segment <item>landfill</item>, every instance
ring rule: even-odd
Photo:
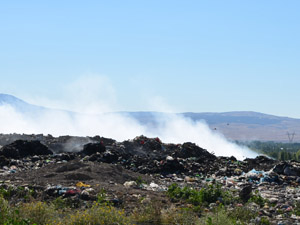
[[[187,142],[182,144],[170,143],[163,143],[158,137],[152,138],[141,136],[121,142],[111,139],[98,136],[92,137],[80,137],[64,136],[58,137],[38,135],[0,134],[0,187],[15,194],[15,201],[22,201],[18,192],[21,186],[26,191],[34,190],[35,195],[42,200],[57,198],[69,198],[75,204],[87,204],[91,201],[95,201],[99,196],[99,192],[106,189],[107,193],[105,200],[117,206],[121,205],[129,210],[134,207],[134,202],[147,199],[157,199],[167,204],[171,204],[165,193],[171,184],[176,183],[180,185],[199,188],[212,183],[221,183],[222,188],[235,191],[241,200],[241,205],[245,204],[254,193],[269,201],[265,205],[260,205],[253,203],[252,207],[257,208],[260,216],[253,221],[254,225],[262,217],[266,217],[274,224],[300,224],[300,216],[294,213],[300,202],[300,163],[296,161],[289,161],[283,162],[274,160],[265,156],[259,156],[253,159],[238,160],[234,157],[218,157],[193,143]],[[232,204],[232,208],[237,206]]]

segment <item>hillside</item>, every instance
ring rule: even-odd
[[[289,142],[291,138],[293,142],[300,142],[300,119],[296,119],[292,118],[275,116],[256,112],[244,111],[239,112],[209,113],[200,113],[192,112],[178,113],[174,115],[182,116],[195,122],[205,121],[214,132],[218,132],[222,134],[227,138],[231,140],[248,141],[257,140],[262,141],[266,141]],[[48,111],[60,111],[30,104],[11,95],[4,94],[0,94],[0,105],[8,105],[14,108],[17,112],[34,116],[40,113]],[[175,114],[156,112],[115,112],[118,114],[129,116],[135,118],[140,123],[149,127],[156,127],[160,122],[161,118]],[[66,111],[69,114],[75,114],[77,113]],[[287,136],[289,132],[290,137]]]
[[[300,142],[300,119],[296,119],[292,118],[275,116],[256,112],[242,111],[238,112],[210,113],[197,113],[189,112],[176,114],[190,119],[196,122],[205,121],[213,131],[221,133],[227,138],[232,140],[247,141],[258,140],[263,141],[267,141],[290,142],[287,133],[290,133],[290,138],[292,138],[294,132],[293,142]],[[142,123],[152,125],[150,126],[155,126],[159,117],[166,115],[167,114],[156,112],[128,112],[126,113],[132,116]]]

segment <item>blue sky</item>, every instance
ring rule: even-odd
[[[300,91],[300,28],[299,1],[266,1],[225,1],[221,0],[205,1],[158,1],[154,0],[148,1],[29,1],[0,1],[0,92],[12,94],[29,101],[36,98],[56,100],[62,98],[65,87],[86,77],[96,77],[96,81],[105,80],[105,84],[99,84],[99,89],[106,85],[110,85],[109,92],[114,95],[115,105],[114,109],[135,111],[146,110],[158,110],[151,103],[152,98],[160,104],[179,112],[191,111],[196,112],[255,111],[266,113],[300,118],[300,106],[297,101]],[[93,95],[95,86],[89,95]],[[100,96],[104,92],[96,92]],[[98,76],[105,79],[97,79]]]

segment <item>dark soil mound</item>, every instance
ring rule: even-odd
[[[61,173],[62,172],[75,171],[73,170],[81,169],[85,167],[86,167],[86,165],[80,162],[74,162],[76,163],[72,163],[66,164],[56,169],[55,172]]]
[[[72,174],[67,174],[65,175],[65,179],[69,180],[73,180],[84,181],[94,179],[88,175],[81,173],[70,173]]]
[[[30,156],[39,155],[49,155],[54,153],[52,151],[48,149],[48,147],[40,143],[40,141],[33,141],[17,140],[10,144],[3,147],[1,150],[0,154],[8,158],[18,159]]]
[[[94,154],[98,152],[99,153],[105,152],[106,149],[102,142],[98,143],[89,143],[85,145],[84,146],[83,150],[79,153],[85,155],[90,155]]]
[[[121,144],[123,144],[125,148],[125,152],[128,154],[135,155],[139,157],[155,158],[160,157],[163,153],[164,155],[164,148],[159,138],[148,138],[144,136],[139,136],[131,141],[125,141]]]
[[[198,159],[198,161],[202,161],[213,160],[217,159],[217,157],[206,150],[202,148],[201,148],[195,144],[190,142],[187,142],[183,144],[181,150],[176,153],[175,155],[176,157],[185,158],[189,158],[193,157]]]
[[[262,170],[267,171],[271,169],[273,167],[279,162],[277,161],[272,159],[265,156],[259,156],[253,159],[251,158],[244,159],[246,160],[243,161],[247,162],[247,171],[249,171],[255,168],[257,170]]]

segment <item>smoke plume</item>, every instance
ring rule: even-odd
[[[81,78],[70,85],[67,89],[72,90],[53,106],[53,102],[43,100],[46,106],[50,105],[56,108],[62,108],[76,111],[76,113],[60,110],[42,110],[33,116],[29,113],[24,113],[9,105],[0,105],[0,132],[3,133],[49,134],[56,136],[64,135],[83,136],[93,136],[98,135],[114,139],[121,141],[133,138],[140,135],[144,135],[150,137],[159,137],[163,142],[170,143],[194,142],[201,147],[219,156],[234,156],[239,159],[247,157],[255,157],[257,154],[244,147],[238,146],[228,141],[220,134],[214,132],[203,122],[195,122],[187,118],[170,113],[158,117],[157,114],[153,115],[155,118],[156,125],[150,127],[146,124],[142,124],[128,114],[114,113],[107,113],[113,107],[109,107],[109,102],[102,100],[106,98],[116,104],[115,90],[108,80],[97,76],[90,76],[85,79]],[[36,98],[32,102],[39,102]],[[102,86],[106,86],[104,91]]]

